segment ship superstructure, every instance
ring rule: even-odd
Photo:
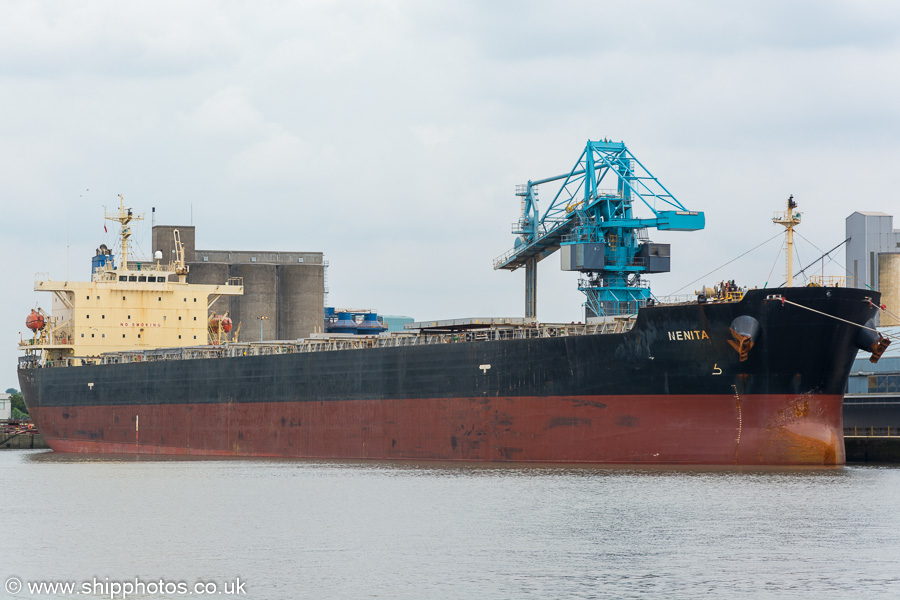
[[[31,338],[21,340],[19,346],[33,362],[44,365],[91,363],[103,352],[206,344],[210,327],[209,311],[220,296],[243,294],[242,281],[236,277],[218,285],[187,284],[188,269],[182,252],[176,252],[175,260],[164,263],[160,252],[151,260],[137,260],[129,255],[131,223],[143,219],[124,204],[124,200],[120,195],[118,211],[106,212],[105,218],[120,224],[120,259],[118,263],[110,249],[101,244],[92,260],[92,276],[90,281],[54,280],[43,274],[36,276],[34,290],[52,293],[52,306],[49,312],[39,308],[30,314],[26,324],[33,334]],[[176,248],[182,248],[176,230]]]

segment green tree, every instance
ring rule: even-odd
[[[18,393],[18,390],[14,388],[9,388],[5,390],[5,393],[10,394],[14,394]]]
[[[25,418],[29,416],[21,393],[17,392],[10,396],[10,400],[12,408],[12,412],[13,418]],[[16,416],[17,413],[21,413],[22,416]]]

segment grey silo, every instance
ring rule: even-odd
[[[174,229],[179,230],[189,268],[188,281],[192,283],[223,283],[232,277],[243,278],[244,292],[243,296],[221,297],[210,309],[219,315],[228,311],[235,327],[241,323],[240,341],[259,341],[261,324],[263,340],[304,338],[322,329],[324,297],[324,261],[322,252],[239,251],[235,250],[199,250],[195,248],[195,231],[193,226],[154,226],[153,231],[153,249],[161,251],[165,261],[174,259]]]

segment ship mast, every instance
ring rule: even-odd
[[[131,235],[131,230],[128,224],[134,220],[144,220],[144,214],[137,215],[133,214],[132,209],[124,207],[124,201],[123,196],[119,193],[120,205],[118,213],[106,211],[105,219],[120,223],[120,232],[122,253],[121,268],[128,269],[128,241]]]
[[[793,228],[801,222],[801,217],[802,213],[796,210],[798,206],[791,195],[787,200],[787,211],[776,213],[773,218],[773,222],[786,227],[786,274],[785,272],[786,287],[792,287],[793,283]]]

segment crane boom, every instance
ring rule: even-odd
[[[668,244],[651,244],[645,231],[651,227],[663,230],[688,231],[703,229],[705,221],[704,213],[687,210],[628,149],[623,142],[589,140],[575,165],[567,174],[532,181],[516,187],[516,195],[521,197],[521,214],[511,231],[517,235],[515,246],[494,261],[494,269],[515,270],[524,266],[526,270],[526,318],[536,318],[536,264],[560,249],[562,270],[581,272],[578,288],[588,296],[585,305],[589,317],[634,313],[652,297],[649,287],[641,278],[642,273],[668,272],[670,259]],[[539,210],[538,185],[562,181],[561,185],[544,211]],[[632,213],[636,199],[652,212],[652,217],[640,218]],[[612,187],[600,187],[605,182]]]

